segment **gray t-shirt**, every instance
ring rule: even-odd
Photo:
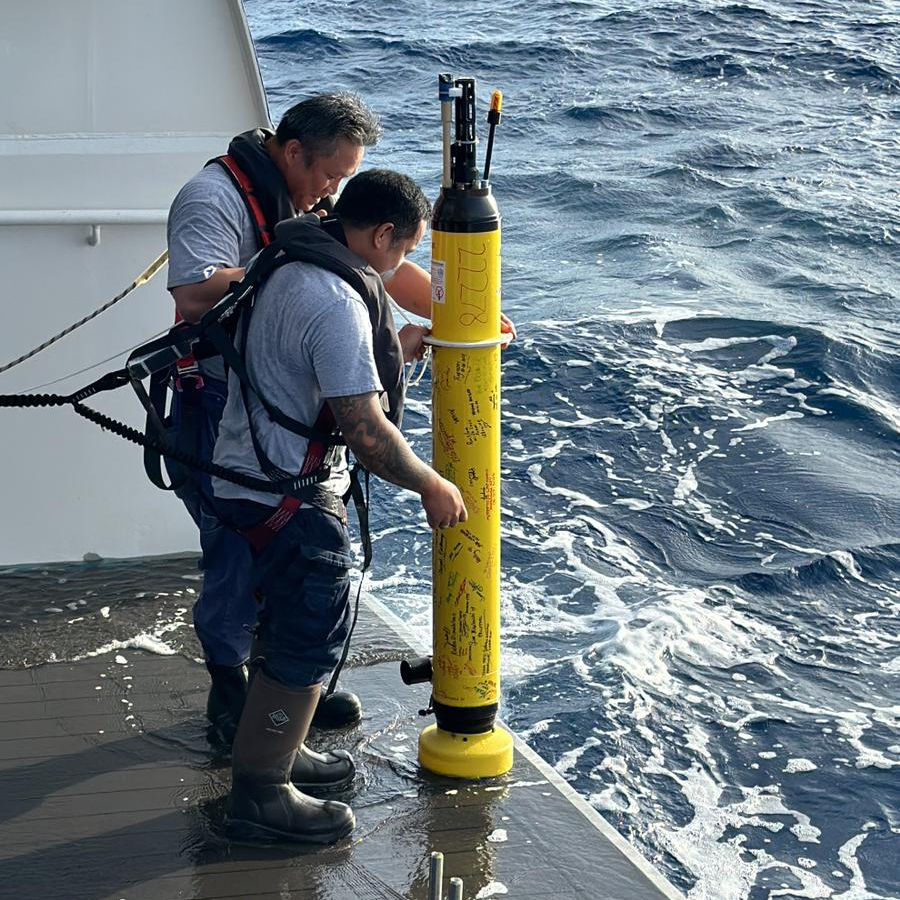
[[[258,294],[249,329],[245,359],[250,378],[267,400],[286,414],[306,424],[313,425],[325,399],[382,390],[373,355],[371,326],[367,308],[361,296],[339,277],[310,263],[296,262],[283,265],[273,273]],[[251,440],[239,379],[231,371],[228,384],[228,396],[213,457],[215,463],[264,479]],[[273,423],[257,399],[248,392],[255,430],[264,452],[275,465],[293,474],[301,470],[308,440]],[[282,499],[277,495],[253,491],[215,477],[212,485],[216,496],[225,499],[249,499],[272,506]],[[350,484],[345,453],[341,464],[335,467],[327,487],[342,495]]]
[[[213,275],[217,269],[243,267],[260,249],[252,220],[244,202],[227,173],[217,163],[205,167],[185,184],[176,196],[170,209],[167,225],[168,263],[168,288],[203,282]],[[220,357],[201,362],[200,367],[205,375],[223,380],[226,372]]]

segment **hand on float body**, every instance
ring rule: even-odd
[[[502,312],[501,311],[500,316],[501,321],[500,330],[502,334],[510,334],[511,336],[510,342],[517,338],[517,332],[514,324],[511,319]],[[501,346],[505,349],[508,346],[509,342]]]
[[[404,362],[408,363],[415,359],[421,359],[424,355],[426,348],[423,338],[428,334],[430,329],[425,326],[414,324],[406,324],[398,331],[398,335],[403,353]]]
[[[425,481],[420,490],[422,505],[426,513],[428,524],[432,529],[452,527],[467,520],[467,511],[461,495],[457,487],[451,482],[443,478],[437,473],[433,471],[432,476]]]

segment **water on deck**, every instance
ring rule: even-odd
[[[244,898],[426,898],[430,851],[445,853],[445,875],[464,879],[464,897],[642,900],[680,896],[547,766],[518,741],[515,766],[507,776],[475,783],[436,777],[418,769],[415,744],[423,721],[415,712],[427,702],[427,685],[408,689],[400,682],[397,661],[409,654],[396,621],[389,625],[382,610],[363,608],[344,684],[360,694],[366,710],[362,726],[334,736],[312,735],[312,746],[343,746],[353,753],[359,770],[354,785],[337,797],[353,804],[359,822],[353,836],[325,851],[292,845],[246,846],[228,842],[221,829],[230,773],[227,758],[215,756],[206,740],[203,710],[208,682],[204,667],[188,655],[162,656],[135,649],[122,649],[76,661],[0,671],[0,897],[21,900],[149,900]]]

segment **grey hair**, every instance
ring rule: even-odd
[[[295,138],[302,144],[308,162],[317,157],[328,156],[335,151],[338,140],[344,139],[357,146],[365,147],[375,145],[383,132],[376,113],[357,95],[349,92],[316,95],[293,106],[283,116],[276,130],[276,140],[282,145]]]

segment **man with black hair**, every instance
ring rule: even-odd
[[[288,109],[274,133],[261,127],[234,137],[225,156],[210,162],[182,188],[172,204],[168,224],[169,270],[168,285],[181,318],[194,322],[223,297],[230,283],[243,277],[245,264],[272,239],[275,224],[332,199],[342,180],[356,172],[367,146],[373,145],[382,133],[377,117],[356,94],[319,94]],[[193,611],[194,623],[212,681],[207,707],[213,738],[228,745],[232,742],[247,688],[246,664],[257,611],[249,583],[251,561],[245,543],[220,523],[212,511],[209,477],[195,474],[178,492],[199,528],[204,576],[202,589]],[[195,363],[189,357],[179,362],[173,397],[173,422],[180,447],[206,460],[210,459],[227,393],[222,358]],[[430,278],[423,270],[406,260],[390,279],[390,290],[399,304],[426,318],[430,313]],[[319,706],[314,724],[322,728],[347,726],[360,720],[359,699],[346,691],[335,691]],[[408,325],[404,332],[415,342],[422,332]]]
[[[451,527],[467,518],[459,489],[416,457],[399,430],[404,395],[403,364],[419,351],[421,334],[400,339],[396,332],[380,275],[400,266],[424,235],[431,208],[418,186],[406,176],[383,170],[368,170],[348,182],[329,219],[306,216],[279,224],[275,236],[290,260],[275,269],[255,296],[243,350],[249,391],[233,371],[214,455],[215,463],[260,478],[270,465],[287,472],[316,470],[308,465],[317,442],[273,422],[255,390],[290,419],[321,430],[334,425],[357,459],[369,472],[419,494],[430,527]],[[331,461],[328,476],[298,508],[287,498],[273,507],[273,497],[214,477],[212,482],[220,515],[255,544],[253,584],[261,599],[254,673],[233,747],[233,783],[227,822],[233,835],[331,843],[351,832],[355,820],[348,805],[309,797],[298,789],[316,766],[343,767],[346,782],[353,778],[353,763],[347,753],[331,754],[327,763],[303,744],[325,679],[337,664],[348,631],[350,547],[342,498],[350,482],[344,447]],[[269,529],[265,542],[257,543],[260,529]]]

